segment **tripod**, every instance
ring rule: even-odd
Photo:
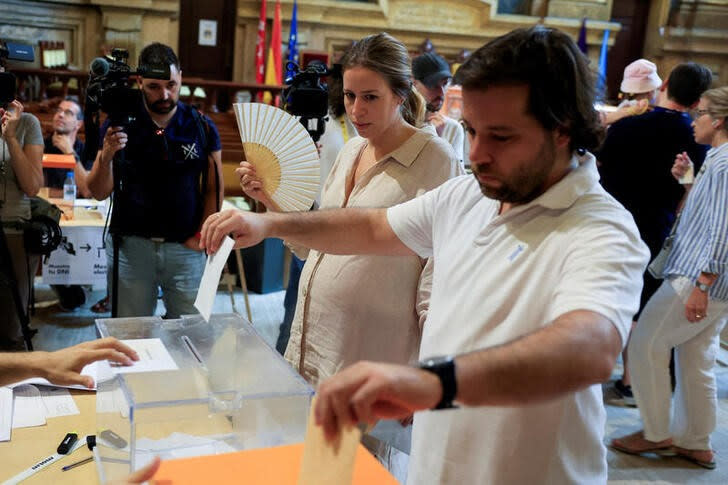
[[[31,329],[29,325],[29,316],[26,308],[22,301],[14,268],[13,269],[12,258],[5,233],[3,225],[0,223],[0,288],[7,286],[11,293],[16,309],[16,313],[20,322],[23,336],[27,350],[33,351],[32,338],[38,330]]]

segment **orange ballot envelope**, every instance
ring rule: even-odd
[[[303,485],[398,485],[397,481],[359,442],[361,432],[356,428],[342,433],[336,447],[325,442],[322,428],[314,424],[312,403],[305,443],[206,456],[163,461],[151,483],[158,485],[195,485],[212,482],[217,485]]]

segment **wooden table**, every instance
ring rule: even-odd
[[[56,453],[56,448],[67,432],[76,432],[81,440],[85,435],[96,433],[96,392],[70,390],[72,395],[81,414],[47,419],[46,425],[37,427],[13,429],[10,442],[0,442],[0,482],[5,481],[33,465],[43,458]],[[91,462],[63,472],[62,467],[76,462],[92,455],[85,446],[65,458],[49,466],[27,479],[23,484],[49,484],[57,485],[70,484],[99,484],[95,463]]]

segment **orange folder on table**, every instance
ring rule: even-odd
[[[207,483],[219,485],[238,485],[242,483],[249,485],[297,485],[303,452],[304,443],[291,445],[258,449],[223,454],[163,461],[160,468],[150,483],[161,485],[195,485]],[[352,485],[398,485],[397,481],[363,446],[359,445],[355,461]]]
[[[75,168],[76,160],[74,156],[70,154],[44,154],[42,158],[42,166],[45,168],[59,168],[72,170]]]

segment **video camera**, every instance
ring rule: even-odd
[[[86,99],[86,109],[95,112],[101,110],[109,115],[112,126],[127,126],[133,119],[133,115],[138,104],[140,92],[129,85],[129,77],[134,76],[164,80],[170,79],[170,70],[168,65],[139,66],[134,72],[127,63],[129,54],[126,49],[114,48],[110,56],[95,58],[91,64]]]
[[[135,76],[163,80],[170,80],[170,66],[165,64],[157,65],[140,65],[135,72],[127,63],[129,54],[126,49],[114,48],[109,56],[95,58],[90,65],[89,82],[86,93],[84,116],[86,123],[86,140],[83,159],[95,159],[99,143],[99,112],[103,111],[108,115],[111,126],[120,126],[125,127],[132,123],[141,99],[141,92],[130,84],[130,77]]]
[[[33,62],[34,58],[34,54],[33,47],[29,45],[4,41],[0,40],[0,66],[4,67],[7,60],[21,61],[26,62]],[[0,106],[4,107],[9,103],[15,99],[16,91],[16,78],[11,72],[0,72]]]
[[[292,77],[287,78],[284,83],[288,86],[283,90],[283,108],[289,113],[295,116],[300,116],[300,120],[316,143],[324,133],[326,117],[329,109],[328,92],[328,85],[321,80],[328,76],[341,76],[341,66],[337,64],[330,68],[324,64],[310,62],[303,71],[296,63],[287,62],[286,69],[295,73]]]

